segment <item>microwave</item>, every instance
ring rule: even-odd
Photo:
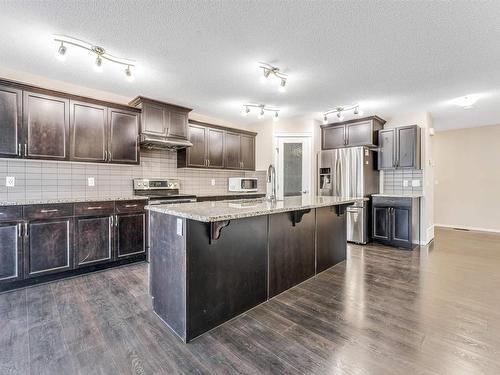
[[[231,192],[257,192],[258,188],[257,182],[257,178],[233,177],[235,178],[229,178],[228,181],[228,190]]]

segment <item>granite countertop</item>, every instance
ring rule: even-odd
[[[362,198],[350,198],[326,196],[314,196],[309,198],[295,197],[288,197],[281,201],[270,202],[264,198],[221,201],[213,201],[189,203],[157,205],[145,206],[148,210],[194,220],[205,222],[211,222],[243,218],[293,211],[303,209],[308,209],[353,203],[362,200],[367,200]]]
[[[118,197],[109,197],[87,198],[56,198],[50,199],[28,200],[0,201],[0,206],[9,206],[24,205],[47,204],[75,203],[88,202],[118,201],[137,200],[147,200],[147,197],[139,196],[122,196]]]
[[[380,193],[378,194],[372,194],[372,196],[385,197],[391,197],[410,198],[419,198],[423,197],[423,193]]]

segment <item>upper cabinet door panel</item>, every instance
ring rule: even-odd
[[[110,162],[133,164],[139,164],[139,146],[138,142],[139,128],[139,113],[130,111],[108,108],[108,117],[110,132],[109,146],[108,148],[110,152]]]
[[[187,130],[188,116],[187,112],[170,111],[170,119],[168,135],[172,137],[187,138]]]
[[[24,92],[23,111],[23,126],[25,135],[24,156],[31,158],[39,158],[48,159],[67,160],[69,156],[69,100],[63,98],[51,96],[30,92]]]
[[[143,106],[143,115],[142,132],[147,134],[159,136],[166,136],[168,131],[169,115],[164,106],[158,105],[151,103],[145,103]]]
[[[388,130],[381,130],[379,133],[379,146],[378,165],[378,169],[393,169],[395,166],[395,132],[392,128]]]
[[[207,128],[193,124],[189,124],[189,140],[192,142],[193,146],[189,148],[188,153],[188,166],[198,166],[203,167],[207,166],[206,147],[206,138]]]
[[[344,124],[339,126],[335,126],[324,128],[322,128],[322,150],[340,148],[345,146],[345,128]]]
[[[374,144],[373,135],[373,129],[371,120],[366,122],[354,123],[346,125],[346,138],[348,146],[357,146],[372,145]]]
[[[241,168],[248,170],[255,170],[255,137],[242,134],[241,137]]]
[[[21,132],[22,110],[22,91],[0,85],[0,157],[16,157],[20,156]]]
[[[208,166],[214,168],[224,168],[224,132],[223,130],[207,128],[208,134],[207,150],[208,160]]]
[[[82,102],[70,101],[70,118],[71,160],[78,161],[105,162],[107,159],[106,150],[107,152],[107,107]]]
[[[240,138],[241,138],[240,134],[227,132],[225,134],[225,150],[226,168],[233,169],[241,169],[241,160],[240,156],[241,148]]]
[[[416,126],[412,126],[406,127],[397,128],[397,134],[398,138],[397,147],[397,167],[402,168],[416,168],[417,166],[416,154],[417,140],[417,130]]]

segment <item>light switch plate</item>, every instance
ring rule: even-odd
[[[419,187],[420,185],[420,180],[412,180],[412,187]]]
[[[214,186],[216,185],[216,183],[215,179],[211,179],[211,185]]]
[[[90,187],[94,187],[95,185],[95,178],[93,177],[88,177],[88,186]]]
[[[7,187],[14,187],[15,185],[15,177],[13,176],[6,176],[6,180],[5,185]]]
[[[408,187],[409,185],[409,181],[407,180],[403,180],[403,187]]]
[[[178,236],[183,236],[183,220],[179,218],[177,218],[176,225],[176,231]]]

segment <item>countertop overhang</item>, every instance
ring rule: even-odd
[[[264,198],[223,201],[214,201],[173,204],[155,205],[145,206],[148,210],[188,219],[204,222],[214,222],[287,212],[332,206],[347,205],[360,201],[367,200],[367,198],[357,198],[326,196],[314,196],[309,198],[297,197],[288,197],[281,200],[271,201]]]
[[[37,205],[38,204],[42,205],[53,204],[75,203],[94,202],[117,201],[142,200],[146,200],[149,198],[140,196],[133,195],[131,196],[119,196],[115,197],[111,196],[107,197],[80,198],[64,198],[42,199],[22,199],[7,201],[0,201],[0,207],[5,206]]]

